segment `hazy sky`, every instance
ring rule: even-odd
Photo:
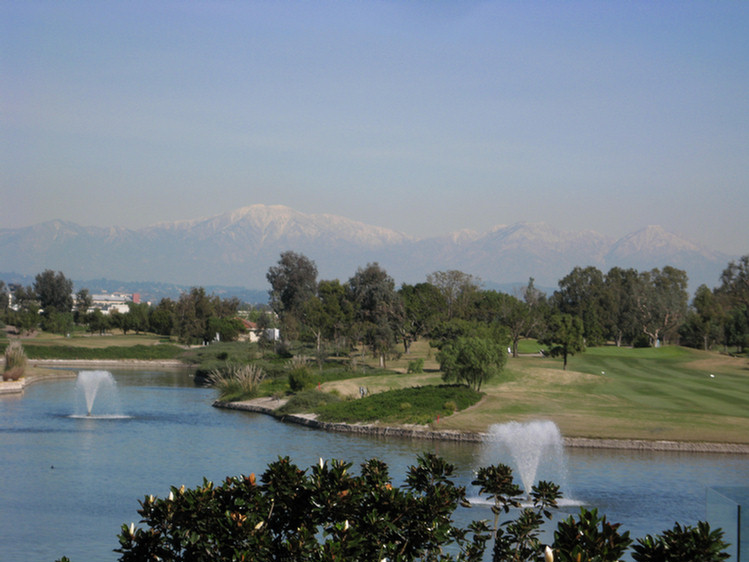
[[[301,212],[337,214],[420,237],[523,221],[547,223],[566,230],[592,229],[617,237],[653,223],[714,249],[735,254],[749,254],[749,3],[740,1],[678,2],[535,2],[401,1],[281,2],[0,1],[0,228],[25,226],[57,218],[88,225],[114,225],[137,228],[158,222],[205,217],[256,203],[288,205]]]

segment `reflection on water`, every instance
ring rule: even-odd
[[[375,456],[387,462],[395,482],[401,483],[407,469],[421,452],[430,451],[441,455],[457,466],[456,482],[467,487],[469,496],[477,496],[470,483],[483,455],[479,445],[386,439],[328,433],[279,422],[265,415],[212,409],[213,390],[194,387],[188,373],[123,371],[115,373],[124,419],[73,419],[75,380],[29,386],[23,398],[0,398],[0,530],[0,558],[4,561],[53,560],[65,554],[75,561],[116,560],[117,534],[122,524],[137,521],[138,500],[149,494],[166,496],[171,485],[196,486],[205,477],[216,482],[228,475],[260,473],[280,455],[287,455],[303,469],[315,464],[319,458],[341,458],[358,464]],[[587,450],[567,450],[568,483],[562,517],[578,511],[581,504],[599,508],[612,521],[620,522],[637,537],[671,528],[676,520],[688,525],[705,518],[706,487],[718,485],[744,485],[749,479],[748,456]],[[460,518],[492,518],[488,505],[478,501],[473,509],[460,511]],[[551,479],[540,472],[537,479]]]

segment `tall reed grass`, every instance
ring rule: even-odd
[[[243,365],[228,365],[224,368],[220,369],[215,369],[210,373],[209,378],[210,383],[219,391],[219,399],[223,401],[234,401],[253,398],[256,395],[259,385],[265,378],[265,373],[262,368],[254,364],[245,364]]]
[[[14,381],[19,379],[24,374],[27,363],[27,358],[22,345],[16,340],[14,340],[6,347],[4,355],[5,361],[3,376],[3,380],[9,380]]]

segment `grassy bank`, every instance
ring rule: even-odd
[[[76,335],[69,337],[45,333],[41,333],[32,338],[24,338],[20,340],[28,358],[38,360],[164,360],[181,358],[185,351],[182,347],[173,344],[161,337],[149,334],[133,335],[108,335],[104,336]],[[9,340],[3,339],[0,343],[1,354]]]
[[[389,362],[390,372],[344,372],[340,367],[334,376],[319,376],[320,388],[343,399],[341,405],[319,408],[313,396],[305,397],[307,411],[348,411],[328,419],[339,421],[374,421],[393,424],[422,423],[440,414],[440,428],[483,433],[493,424],[515,420],[550,419],[557,423],[565,436],[572,437],[749,443],[749,364],[745,358],[737,358],[715,352],[705,352],[679,347],[633,349],[610,346],[592,348],[571,358],[567,370],[562,370],[562,360],[539,356],[537,342],[525,341],[521,346],[521,357],[509,359],[503,375],[482,386],[485,397],[477,404],[449,415],[435,406],[429,416],[409,417],[411,400],[402,398],[396,391],[416,386],[427,387],[442,384],[441,373],[427,342],[416,342],[409,354]],[[408,362],[420,357],[425,358],[425,371],[418,374],[405,374]],[[370,403],[363,411],[364,404],[379,393],[388,405],[387,412]],[[280,395],[289,389],[282,377],[274,379],[273,394]],[[374,366],[375,358],[359,357],[360,363]],[[359,400],[360,387],[366,388],[371,398]]]
[[[180,347],[168,344],[153,346],[137,345],[129,347],[118,346],[89,348],[85,347],[49,346],[42,346],[31,344],[26,344],[24,349],[29,359],[46,360],[54,359],[65,360],[163,360],[178,359],[185,351]]]
[[[459,400],[442,397],[417,414],[416,399],[395,392],[412,387],[436,387],[443,384],[434,352],[425,341],[414,343],[410,353],[389,361],[387,372],[376,368],[376,359],[357,353],[355,369],[345,358],[332,358],[321,372],[315,364],[309,365],[315,387],[338,397],[341,404],[329,410],[330,419],[356,421],[378,419],[384,423],[426,423],[440,414],[440,428],[477,432],[486,431],[490,425],[513,420],[546,419],[556,421],[565,437],[576,437],[749,443],[749,364],[748,359],[678,347],[635,349],[609,346],[592,348],[571,358],[565,372],[561,360],[538,356],[538,345],[530,339],[522,342],[520,358],[510,358],[502,375],[482,386],[483,400],[469,408],[444,409],[445,402]],[[285,395],[288,391],[288,359],[264,355],[248,344],[218,344],[186,351],[153,335],[77,336],[67,338],[45,334],[22,342],[29,359],[153,360],[178,359],[204,367],[256,361],[269,373],[260,394]],[[406,374],[409,361],[424,358],[424,373]],[[370,398],[359,400],[359,388],[366,387]],[[372,399],[389,403],[387,411],[374,403]]]
[[[522,357],[509,360],[504,377],[485,385],[486,398],[478,407],[445,419],[443,426],[483,432],[492,423],[539,418],[550,419],[556,422],[565,436],[573,437],[622,438],[749,443],[749,368],[746,359],[676,347],[653,349],[627,349],[606,346],[592,349],[572,358],[565,372],[558,360],[536,357]]]

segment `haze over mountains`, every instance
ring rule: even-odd
[[[99,278],[209,286],[220,285],[267,289],[266,272],[286,249],[305,254],[317,263],[320,279],[349,279],[358,268],[376,260],[399,284],[424,281],[428,272],[457,269],[480,277],[488,286],[524,283],[533,276],[538,286],[552,287],[576,266],[595,266],[605,272],[614,266],[633,267],[641,271],[671,265],[687,271],[692,291],[703,282],[711,287],[718,285],[720,273],[734,256],[702,248],[657,226],[650,226],[617,240],[592,231],[560,231],[542,223],[522,223],[495,227],[487,232],[459,231],[435,238],[417,239],[395,231],[328,214],[305,214],[284,206],[253,205],[208,218],[157,224],[143,229],[89,227],[57,220],[22,228],[0,229],[0,271],[32,275],[47,269],[63,271],[67,277],[78,280]]]

